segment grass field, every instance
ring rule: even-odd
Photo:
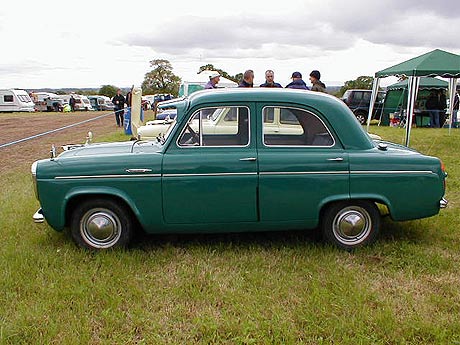
[[[264,344],[405,344],[460,343],[460,229],[458,225],[458,206],[460,202],[460,130],[453,130],[451,135],[444,129],[413,129],[411,146],[426,154],[435,155],[442,159],[449,173],[447,197],[450,206],[438,216],[422,220],[400,223],[384,218],[380,240],[371,247],[349,253],[324,245],[309,234],[301,232],[183,236],[143,236],[129,250],[92,253],[76,248],[68,234],[54,232],[47,224],[35,225],[30,217],[39,205],[34,197],[28,168],[9,172],[0,176],[2,186],[0,220],[1,237],[0,304],[0,344],[183,344],[187,343]],[[372,132],[398,143],[403,141],[403,129],[372,127]],[[118,134],[104,140],[120,140],[123,136]]]

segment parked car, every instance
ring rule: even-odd
[[[213,107],[201,110],[200,115],[203,120],[202,125],[208,133],[232,134],[234,132],[235,124],[238,118],[239,109],[232,107]],[[295,117],[290,113],[281,111],[278,109],[271,109],[264,117],[265,130],[271,133],[279,132],[280,134],[299,133],[303,132],[302,128]],[[156,120],[148,121],[145,126],[138,128],[138,135],[140,139],[147,140],[151,140],[156,138],[167,132],[169,127],[173,124],[175,117],[157,116]],[[191,125],[194,129],[198,129],[198,121],[194,121]]]
[[[372,93],[372,90],[354,89],[349,89],[343,94],[342,99],[346,105],[350,108],[358,120],[360,124],[364,125],[367,121],[369,111],[370,101]],[[372,119],[380,119],[380,114],[382,110],[385,92],[379,90],[377,98],[374,104],[374,107]]]
[[[448,203],[444,198],[446,173],[440,160],[396,144],[371,140],[342,101],[322,93],[294,90],[256,88],[196,92],[187,98],[173,100],[160,106],[177,108],[176,120],[163,137],[150,141],[138,141],[78,145],[51,158],[34,162],[31,169],[36,193],[41,207],[34,216],[35,221],[45,221],[58,232],[68,227],[76,244],[91,249],[103,249],[126,246],[135,232],[142,229],[149,233],[194,233],[313,229],[319,229],[330,243],[347,250],[370,244],[376,240],[380,226],[379,204],[385,205],[392,220],[399,221],[435,216]],[[202,112],[210,110],[235,116],[224,133],[203,125],[207,119],[202,117]],[[296,131],[284,132],[274,130],[267,119],[271,117],[287,118]]]
[[[0,89],[0,112],[35,112],[35,105],[34,103],[26,91],[18,89]]]
[[[171,119],[171,120],[175,119],[175,118],[177,114],[177,110],[174,108],[170,109],[166,109],[161,112],[157,113],[156,118],[158,120],[162,120]],[[149,123],[148,121],[147,124]]]
[[[113,111],[114,109],[114,105],[109,97],[101,95],[96,95],[94,96],[88,96],[88,98],[90,102],[92,108],[97,111]]]

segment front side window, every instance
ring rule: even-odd
[[[263,110],[263,118],[266,119],[266,113],[274,113],[276,118],[279,114],[279,126],[276,131],[273,131],[270,125],[264,122],[263,127],[263,136],[264,144],[268,146],[334,146],[334,139],[325,125],[316,115],[308,111],[301,109],[286,107],[265,107]]]
[[[183,147],[194,146],[245,146],[249,144],[249,109],[245,107],[213,107],[198,110],[193,114],[185,126],[178,140],[178,144]]]

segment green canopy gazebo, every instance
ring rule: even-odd
[[[410,141],[410,133],[414,110],[414,104],[416,99],[421,77],[433,77],[437,76],[445,78],[449,78],[449,96],[450,100],[449,113],[452,114],[453,102],[457,81],[460,76],[460,55],[454,54],[438,49],[432,51],[383,70],[376,72],[374,80],[367,125],[368,131],[373,110],[373,106],[376,99],[379,86],[380,79],[389,76],[408,77],[408,96],[406,112],[407,116],[406,136],[405,145],[408,146]]]
[[[388,125],[390,113],[399,112],[407,107],[408,83],[408,79],[386,86],[386,95],[383,104],[381,116],[379,124]],[[447,91],[448,87],[448,82],[436,78],[428,77],[422,77],[420,81],[417,97],[415,100],[419,110],[424,108],[425,102],[432,90],[442,90]],[[423,117],[416,117],[417,120],[421,120],[417,124],[417,126],[422,126],[427,124]]]

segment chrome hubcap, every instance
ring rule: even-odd
[[[357,206],[350,206],[341,210],[334,219],[333,224],[333,232],[338,241],[345,244],[357,244],[365,240],[371,231],[372,227],[372,221],[370,215],[364,208]]]
[[[80,225],[80,231],[83,239],[90,245],[97,248],[108,248],[117,243],[121,235],[121,224],[119,219],[116,214],[109,210],[105,209],[91,209],[82,218]]]

